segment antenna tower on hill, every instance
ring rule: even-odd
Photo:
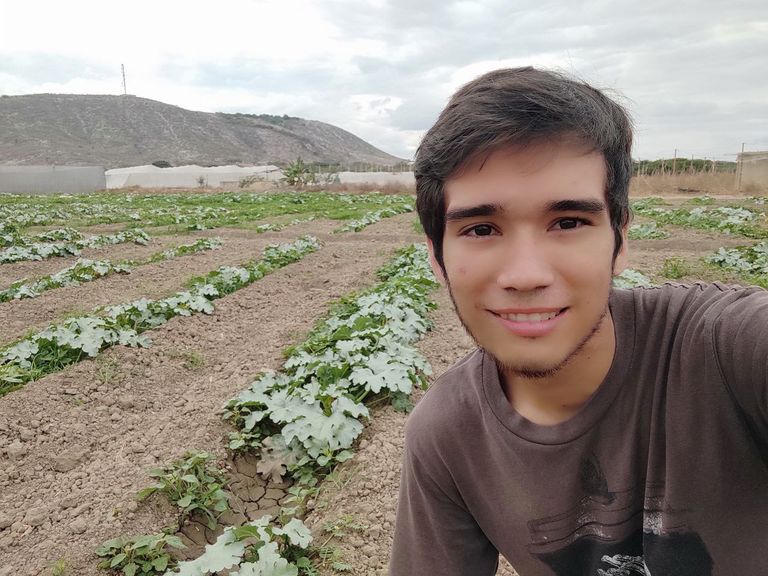
[[[124,95],[127,95],[126,79],[125,74],[125,69],[124,64],[121,64],[122,78],[123,83]]]

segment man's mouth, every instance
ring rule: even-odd
[[[525,313],[506,313],[490,311],[495,315],[509,321],[515,322],[536,323],[550,320],[558,316],[568,309],[566,307],[559,310],[545,312]]]

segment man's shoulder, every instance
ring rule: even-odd
[[[411,443],[427,437],[432,439],[449,437],[457,430],[463,428],[466,423],[480,414],[480,403],[482,395],[482,375],[485,353],[480,349],[476,349],[458,361],[432,383],[429,389],[418,403],[409,417],[406,427],[406,438]]]
[[[684,283],[668,282],[660,286],[636,288],[628,290],[618,290],[614,297],[614,303],[625,308],[634,308],[636,319],[641,322],[645,319],[654,319],[667,323],[693,322],[701,326],[711,325],[722,316],[724,311],[748,308],[762,301],[768,301],[768,291],[756,286],[745,287],[737,285],[728,285],[718,282],[706,283],[702,282]]]

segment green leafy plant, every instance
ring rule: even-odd
[[[188,451],[178,460],[164,467],[152,469],[148,474],[158,482],[140,491],[136,498],[143,500],[157,492],[164,494],[169,500],[181,509],[179,527],[191,515],[196,512],[205,515],[209,529],[216,529],[218,515],[229,509],[228,501],[229,495],[224,489],[226,482],[223,471],[214,464],[212,454],[198,451]]]
[[[313,566],[307,555],[307,549],[313,539],[310,532],[300,520],[294,518],[281,526],[271,522],[271,517],[267,515],[237,528],[227,527],[214,544],[207,545],[203,554],[193,560],[179,563],[176,570],[168,572],[167,576],[201,576],[218,573],[227,570],[231,576],[298,576],[301,570],[306,575],[306,569]],[[237,567],[239,571],[232,571]]]
[[[636,270],[628,268],[624,270],[621,274],[613,278],[613,286],[617,288],[621,288],[648,287],[652,286],[652,282],[647,276]]]
[[[86,259],[80,259],[73,265],[65,268],[54,274],[42,277],[33,282],[22,280],[15,282],[7,289],[0,291],[0,302],[28,298],[38,297],[42,292],[61,287],[77,285],[87,282],[115,273],[128,273],[132,270],[129,265],[125,263],[114,264],[108,261],[97,261]]]
[[[768,242],[761,242],[751,246],[743,246],[727,249],[722,247],[713,255],[707,258],[706,262],[713,266],[726,269],[736,273],[746,282],[752,284],[768,288]]]
[[[186,548],[178,537],[163,533],[126,538],[118,538],[106,541],[96,549],[96,554],[105,559],[99,563],[98,567],[128,576],[154,576],[164,574],[169,568],[173,568],[177,563],[169,553],[168,547],[180,549]]]
[[[363,429],[362,419],[368,417],[369,410],[362,402],[368,399],[387,397],[405,408],[404,401],[415,385],[426,386],[426,377],[431,371],[429,365],[412,345],[430,328],[427,313],[434,307],[427,294],[437,286],[428,264],[426,246],[422,244],[405,248],[378,272],[381,283],[366,292],[346,296],[332,308],[329,316],[314,328],[304,342],[289,349],[282,373],[266,373],[257,378],[250,387],[225,406],[226,416],[239,430],[231,434],[229,447],[234,450],[257,449],[260,454],[259,472],[276,480],[289,473],[301,484],[313,486],[319,475],[326,475],[339,463],[351,458],[350,448]]]
[[[667,238],[671,235],[661,228],[654,222],[632,225],[629,230],[628,235],[628,239],[660,239]]]
[[[343,226],[335,230],[334,233],[353,232],[357,232],[372,224],[378,222],[382,219],[404,213],[413,211],[413,205],[410,203],[405,203],[400,206],[395,206],[371,212],[356,220],[352,220]]]
[[[97,235],[88,238],[69,241],[36,243],[20,246],[12,246],[0,252],[0,263],[6,263],[33,260],[41,260],[56,256],[77,255],[84,249],[131,242],[145,246],[151,238],[141,229],[132,229],[114,234]]]
[[[32,236],[22,236],[15,232],[7,232],[0,235],[0,247],[13,246],[27,246],[39,243],[60,242],[64,241],[69,242],[82,239],[83,235],[76,230],[69,228],[63,228],[48,231]]]
[[[761,239],[768,238],[768,229],[764,226],[766,218],[765,214],[741,207],[718,206],[698,206],[690,210],[685,208],[667,209],[659,207],[651,203],[643,203],[637,201],[632,204],[633,210],[638,214],[653,219],[659,224],[671,224],[693,228],[723,232],[727,234],[735,234],[751,238]]]

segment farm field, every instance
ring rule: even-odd
[[[430,279],[421,244],[411,196],[301,192],[198,194],[103,194],[79,197],[0,197],[0,262],[0,295],[0,361],[0,575],[201,574],[240,570],[240,574],[385,574],[394,521],[407,407],[423,395],[422,387],[474,347],[454,315],[447,293]],[[621,280],[628,285],[702,281],[768,285],[768,200],[758,197],[676,196],[636,198],[630,244],[630,271]],[[165,528],[170,536],[130,546],[113,538],[159,534]],[[181,473],[172,467],[189,449],[207,453],[188,457]],[[139,501],[136,494],[154,485],[159,488]],[[97,568],[106,557],[116,571]],[[251,526],[236,532],[224,526]],[[505,564],[499,574],[514,574]]]

